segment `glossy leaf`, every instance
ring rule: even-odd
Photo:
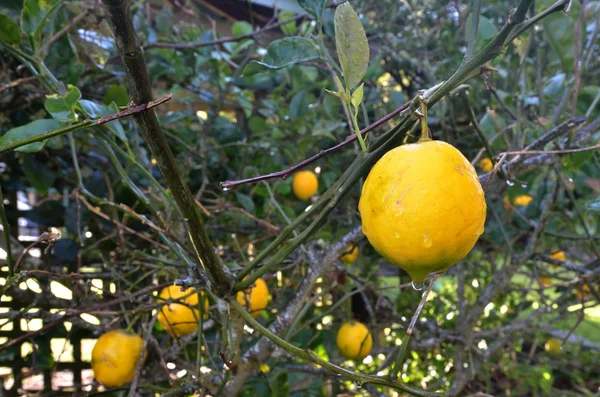
[[[87,100],[80,100],[78,107],[88,118],[93,119],[99,118],[105,116],[112,114],[118,111],[118,107],[115,105],[111,107],[100,104]],[[121,125],[116,119],[105,124],[109,129],[112,132],[119,138],[123,141],[127,143],[127,137]]]
[[[298,0],[298,4],[311,15],[316,19],[320,20],[324,10],[326,4],[325,0]]]
[[[29,36],[33,40],[34,45],[38,45],[41,35],[41,33],[48,17],[60,3],[60,0],[24,0],[21,18],[21,30]]]
[[[308,39],[300,37],[290,37],[278,40],[272,42],[267,49],[267,53],[262,62],[257,61],[253,61],[248,64],[244,70],[243,76],[249,76],[269,70],[276,70],[291,65],[311,60],[318,59],[320,56],[313,42]]]
[[[352,94],[351,98],[351,102],[353,106],[355,109],[355,116],[356,118],[358,114],[358,110],[363,98],[363,91],[364,83],[362,83]]]
[[[340,65],[342,69],[347,90],[350,90],[360,83],[365,73],[368,66],[369,58],[370,53],[367,38],[360,19],[350,4],[346,2],[337,7],[334,18],[335,26],[336,48]]]
[[[78,101],[81,97],[81,93],[77,87],[71,87],[65,96],[57,96],[59,95],[52,96],[46,99],[44,106],[53,118],[62,122],[71,122],[75,121],[74,108]]]
[[[4,135],[0,137],[0,148],[20,140],[38,135],[41,135],[49,131],[57,129],[63,126],[62,122],[52,119],[39,119],[23,126],[17,127],[10,130]],[[43,141],[37,142],[22,146],[14,150],[21,152],[36,152],[43,149],[47,141]]]
[[[235,37],[243,36],[252,33],[253,29],[252,25],[249,23],[245,21],[238,21],[233,24],[232,28],[232,32]]]
[[[20,42],[20,28],[11,18],[4,14],[0,14],[0,40],[4,41],[10,44],[16,44]]]

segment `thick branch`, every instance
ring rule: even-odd
[[[178,170],[177,164],[159,124],[156,115],[151,109],[134,116],[143,136],[144,140],[149,147],[183,216],[192,244],[201,263],[204,267],[212,285],[212,289],[219,297],[224,297],[231,291],[232,283],[232,277],[226,272],[219,259],[209,238],[200,212],[182,174]],[[110,16],[108,20],[115,37],[115,41],[125,68],[127,85],[130,96],[135,104],[147,103],[152,101],[152,94],[150,80],[137,34],[134,28],[128,1],[114,0],[103,0]]]

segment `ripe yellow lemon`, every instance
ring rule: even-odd
[[[317,193],[318,187],[318,181],[317,177],[315,173],[311,171],[301,171],[295,174],[292,184],[292,189],[294,193],[299,199],[304,200],[308,200]]]
[[[550,258],[555,260],[562,261],[562,262],[566,261],[566,256],[564,252],[562,251],[556,251],[550,255]]]
[[[586,284],[582,285],[584,286],[578,286],[575,292],[577,297],[579,301],[583,301],[591,297],[592,294],[591,294],[589,286]]]
[[[562,350],[562,341],[556,338],[551,338],[549,339],[548,339],[544,346],[545,350],[546,351],[552,354],[560,354]]]
[[[345,254],[340,257],[342,258],[340,258],[343,262],[347,264],[351,264],[355,262],[357,258],[359,253],[359,249],[357,245],[353,247],[348,247]]]
[[[407,272],[415,282],[422,282],[428,274],[445,270],[467,255],[483,232],[486,215],[486,205],[483,190],[473,166],[456,148],[446,142],[429,140],[417,143],[403,145],[388,152],[375,164],[365,181],[359,203],[359,209],[362,221],[362,230],[371,244],[381,255]]]
[[[143,347],[144,342],[140,336],[126,332],[125,330],[113,330],[102,334],[97,341],[92,351],[92,360],[91,364],[95,377],[99,382],[108,387],[114,387],[121,386],[132,381],[135,375],[138,360]]]
[[[552,284],[552,278],[548,277],[540,277],[538,280],[542,286],[546,287]]]
[[[181,337],[196,331],[198,327],[198,321],[200,317],[200,312],[198,308],[199,297],[197,292],[193,288],[189,288],[182,291],[181,287],[174,285],[165,288],[158,294],[158,302],[164,302],[169,299],[176,301],[169,304],[165,304],[158,315],[157,319],[164,329],[173,337]],[[208,300],[204,299],[204,318],[206,318],[209,306]]]
[[[519,195],[513,199],[513,204],[517,206],[521,206],[524,207],[528,205],[533,199],[533,197],[529,195]]]
[[[491,160],[488,158],[482,158],[478,163],[479,167],[483,170],[482,171],[487,173],[491,172],[493,168],[493,164]]]
[[[343,324],[340,328],[337,335],[337,345],[343,356],[349,359],[361,359],[367,356],[371,351],[373,340],[372,336],[367,326],[359,322],[354,321]]]
[[[236,298],[239,303],[246,308],[247,311],[255,318],[259,316],[263,310],[267,308],[269,297],[269,292],[267,284],[263,279],[259,278],[254,283],[254,284],[242,291],[238,291]]]

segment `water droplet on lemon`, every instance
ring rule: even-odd
[[[423,244],[425,248],[430,248],[433,244],[431,239],[428,233],[424,233],[423,236]]]

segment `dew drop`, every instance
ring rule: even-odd
[[[397,229],[394,234],[397,239],[401,238],[400,237],[400,233]]]
[[[231,189],[228,187],[223,187],[222,189],[225,193],[225,191],[229,191]]]
[[[428,233],[424,233],[423,236],[423,244],[425,248],[430,248],[433,244],[431,239]]]
[[[514,186],[515,183],[513,181],[509,180],[507,180],[506,183],[508,186]]]
[[[527,188],[528,186],[528,185],[524,183],[525,184],[521,184],[522,189],[523,188]]]
[[[411,284],[414,290],[419,291],[423,290],[424,284],[423,282],[418,282],[412,281]]]

